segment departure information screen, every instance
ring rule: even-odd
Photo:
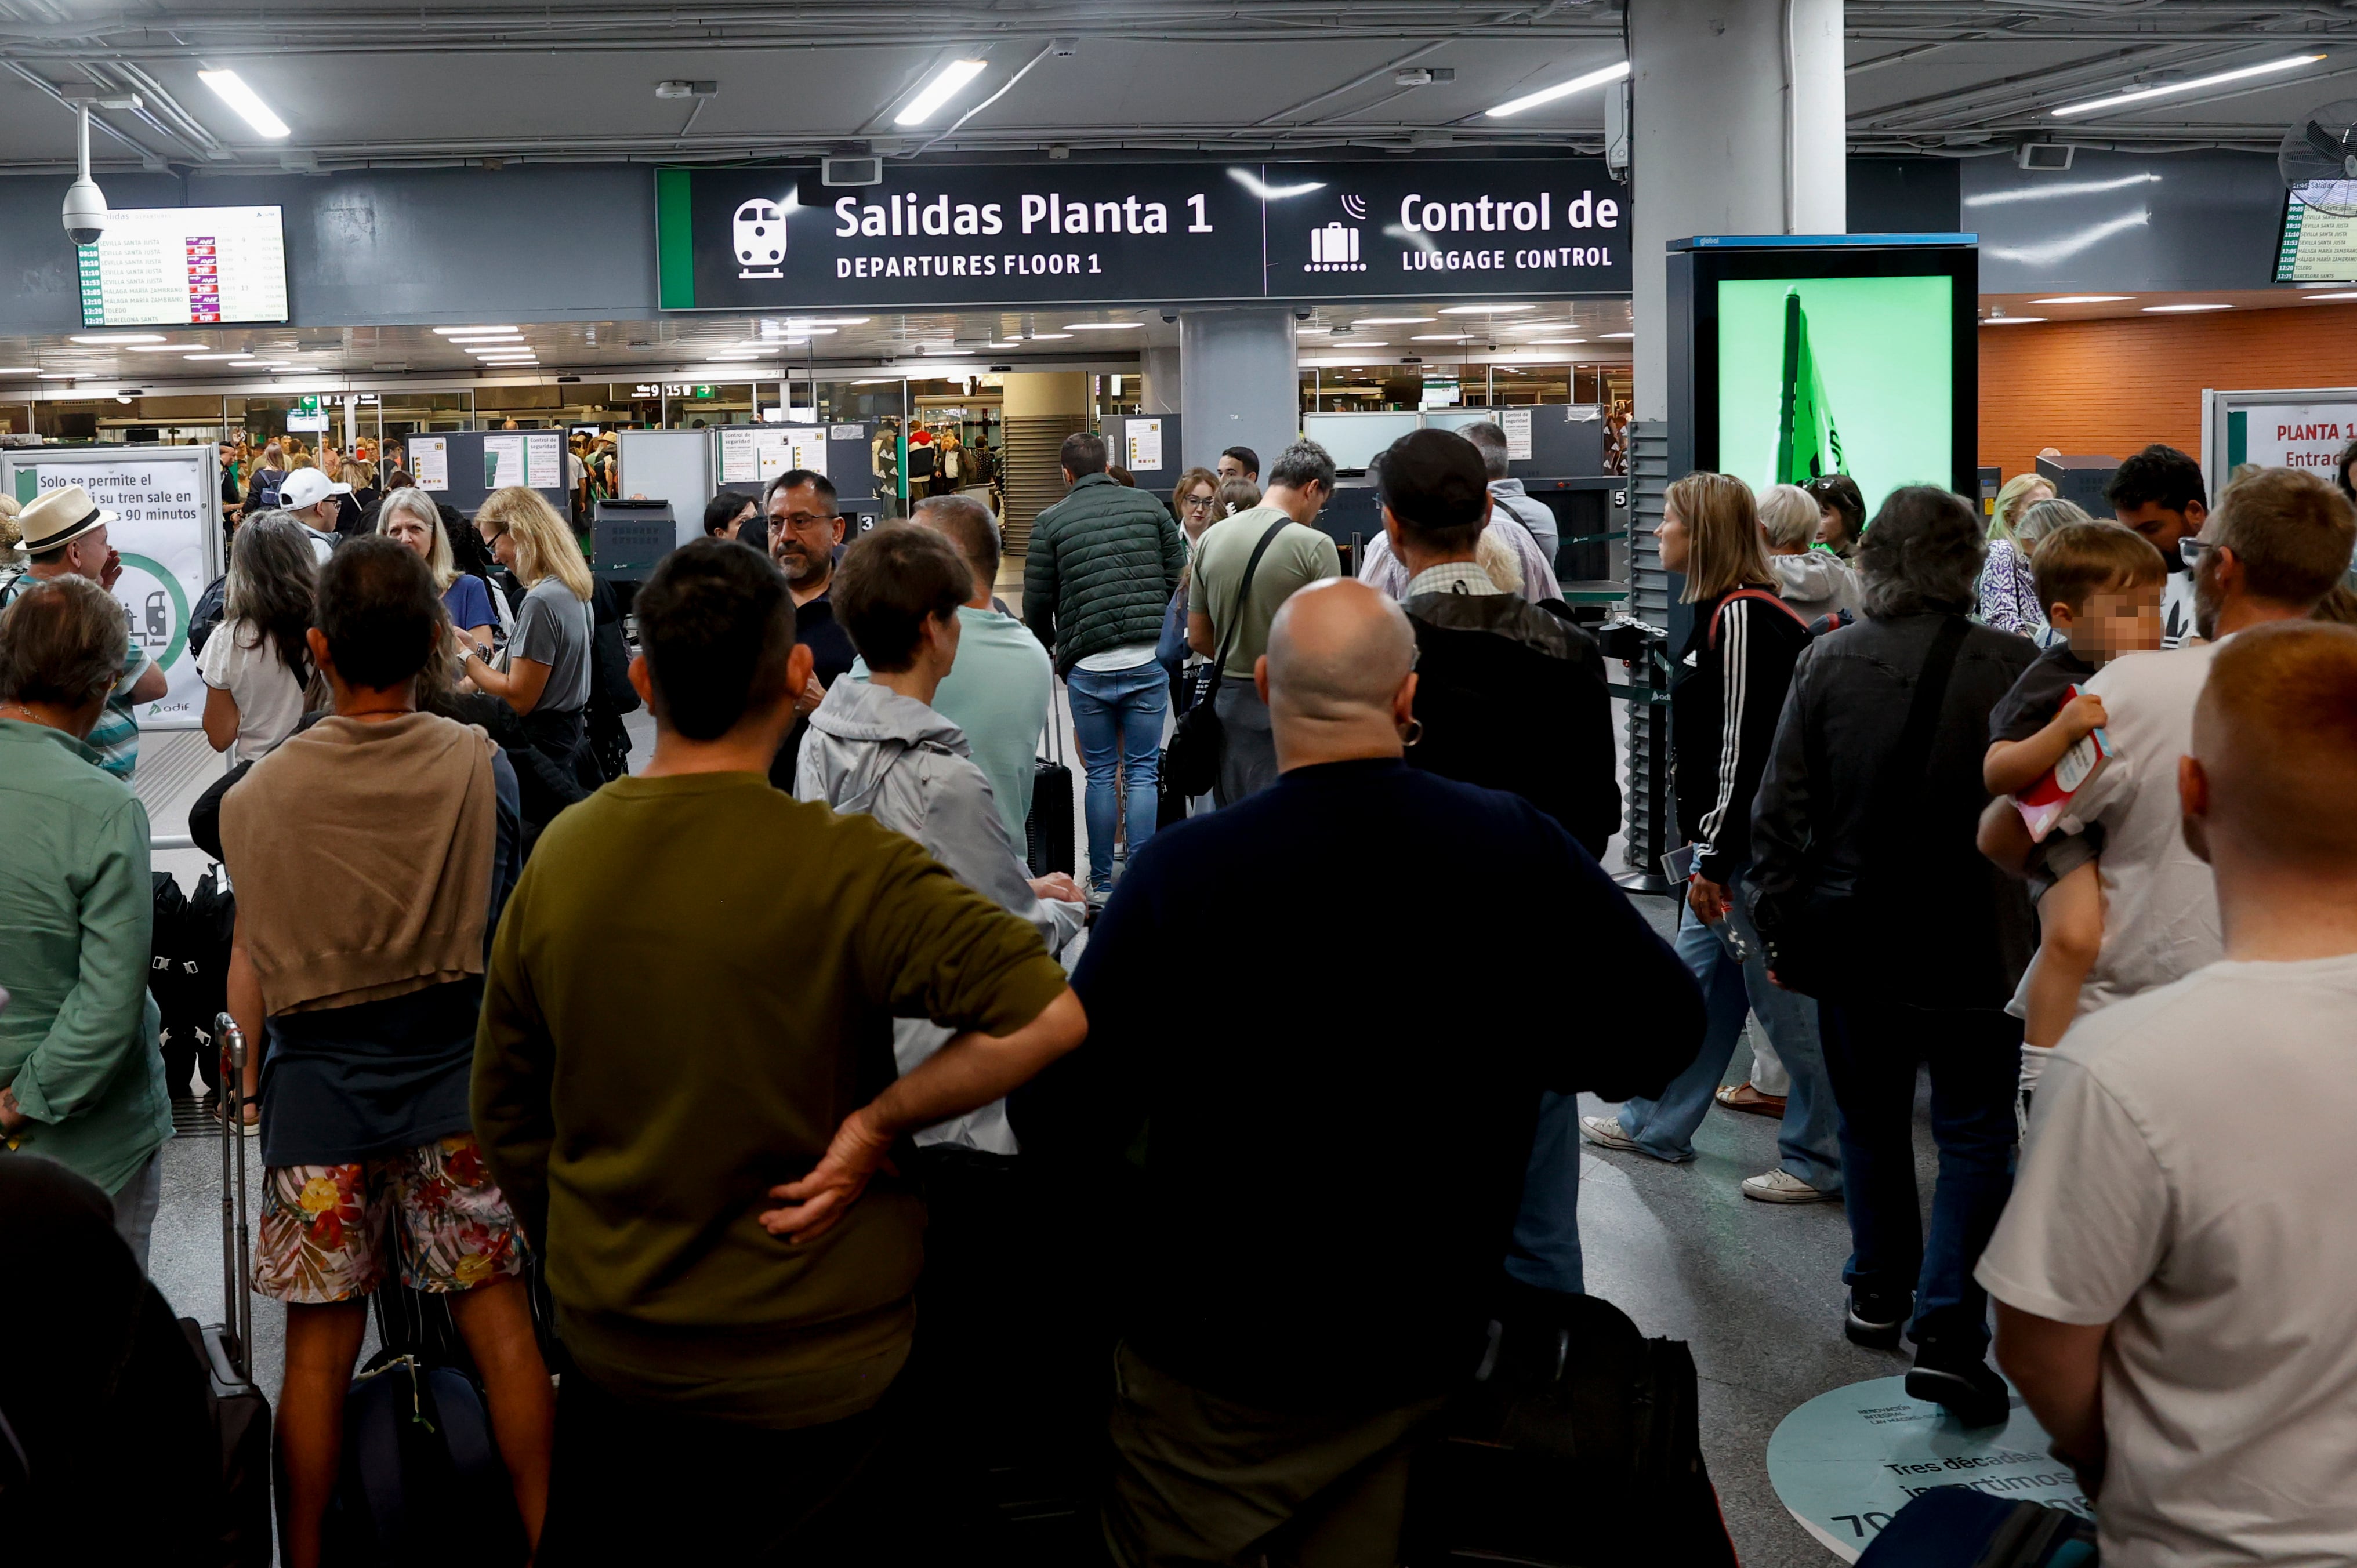
[[[282,323],[288,318],[286,271],[280,207],[267,206],[114,210],[97,243],[80,247],[80,277],[83,321],[86,327]]]
[[[2357,281],[2357,220],[2319,210],[2297,194],[2287,193],[2276,278],[2278,283],[2316,283]],[[2357,182],[2315,182],[2302,189],[2318,200],[2345,209],[2357,205]]]

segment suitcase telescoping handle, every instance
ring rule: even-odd
[[[1057,679],[1051,671],[1050,685],[1050,699],[1046,722],[1043,727],[1042,745],[1046,748],[1048,760],[1060,765],[1064,762],[1058,683]]]
[[[221,1198],[224,1260],[224,1322],[240,1377],[252,1380],[252,1327],[250,1247],[246,1205],[247,1163],[243,1128],[242,1075],[248,1058],[247,1041],[230,1012],[217,1014],[214,1035],[220,1046],[220,1077],[223,1134],[221,1155],[222,1191]]]

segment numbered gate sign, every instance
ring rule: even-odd
[[[1901,1376],[1852,1384],[1814,1398],[1788,1415],[1770,1438],[1766,1459],[1770,1479],[1781,1501],[1802,1525],[1846,1562],[1855,1562],[1869,1541],[1911,1498],[1937,1487],[1965,1486],[2002,1498],[2067,1508],[2093,1519],[2093,1509],[2067,1466],[2049,1455],[2050,1439],[2016,1394],[2008,1422],[2001,1428],[1965,1428],[1939,1406],[1907,1396]]]

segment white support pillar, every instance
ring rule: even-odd
[[[1628,0],[1633,81],[1632,164],[1635,412],[1638,420],[1663,420],[1668,410],[1664,242],[1696,234],[1846,233],[1846,94],[1842,0]]]
[[[1252,447],[1261,457],[1264,478],[1277,454],[1299,437],[1300,412],[1293,315],[1283,307],[1185,310],[1180,320],[1181,353],[1180,402],[1182,464],[1214,468],[1221,450],[1234,444]]]

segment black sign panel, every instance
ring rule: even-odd
[[[883,185],[852,189],[823,187],[814,167],[675,168],[657,171],[662,307],[665,309],[787,310],[1229,302],[1348,297],[1622,294],[1630,288],[1628,195],[1594,158],[1412,163],[888,166]]]

